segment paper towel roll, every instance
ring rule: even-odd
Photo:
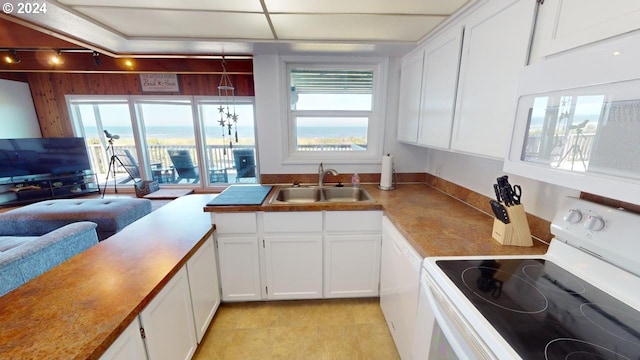
[[[393,189],[393,163],[394,157],[390,154],[386,154],[382,159],[381,174],[381,178],[379,188],[383,190],[389,190]]]

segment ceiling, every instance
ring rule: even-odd
[[[417,42],[451,14],[466,4],[468,0],[203,0],[48,0],[46,14],[16,14],[12,16],[56,37],[115,55],[146,54],[230,54],[247,55],[270,52],[388,53],[405,52],[414,47]]]

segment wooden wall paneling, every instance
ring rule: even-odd
[[[34,74],[28,74],[27,78],[29,83],[33,100],[41,131],[43,137],[56,137],[67,136],[59,128],[56,132],[55,128],[57,123],[60,123],[59,114],[53,94],[53,89],[50,80],[46,74],[35,74],[39,76],[30,76]]]
[[[26,74],[22,73],[0,73],[0,79],[10,80],[24,82],[28,82]]]
[[[138,74],[104,73],[51,73],[35,72],[26,74],[31,90],[43,137],[61,137],[74,135],[64,95],[142,95]],[[189,95],[217,96],[220,79],[220,74],[179,74],[181,86],[181,92],[173,95]],[[236,96],[254,96],[253,79],[252,74],[232,74],[230,78],[236,90]],[[172,95],[167,93],[161,95]]]

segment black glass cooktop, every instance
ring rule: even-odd
[[[640,359],[640,313],[632,308],[549,261],[534,259],[501,259],[497,260],[441,260],[436,263],[523,359],[573,360],[606,359]]]

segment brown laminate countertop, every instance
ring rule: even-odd
[[[188,195],[175,200],[128,226],[120,232],[65,262],[0,298],[0,359],[97,359],[185,263],[213,231],[210,215],[201,211],[213,195]]]
[[[366,190],[383,206],[386,215],[421,256],[459,256],[482,255],[537,255],[546,253],[548,245],[534,239],[532,247],[506,246],[502,245],[491,237],[494,217],[478,210],[426,184],[398,184],[395,190],[389,191],[382,191],[371,185],[365,185]]]
[[[205,206],[205,212],[283,211],[306,211],[383,210],[386,215],[422,257],[433,256],[501,255],[530,255],[545,254],[548,245],[534,239],[534,247],[503,246],[491,237],[493,222],[493,217],[458,200],[426,184],[398,184],[394,190],[384,191],[379,189],[373,183],[361,185],[377,200],[372,203],[340,203],[282,204],[270,204],[269,200],[277,189],[276,185],[261,205],[239,206]]]

